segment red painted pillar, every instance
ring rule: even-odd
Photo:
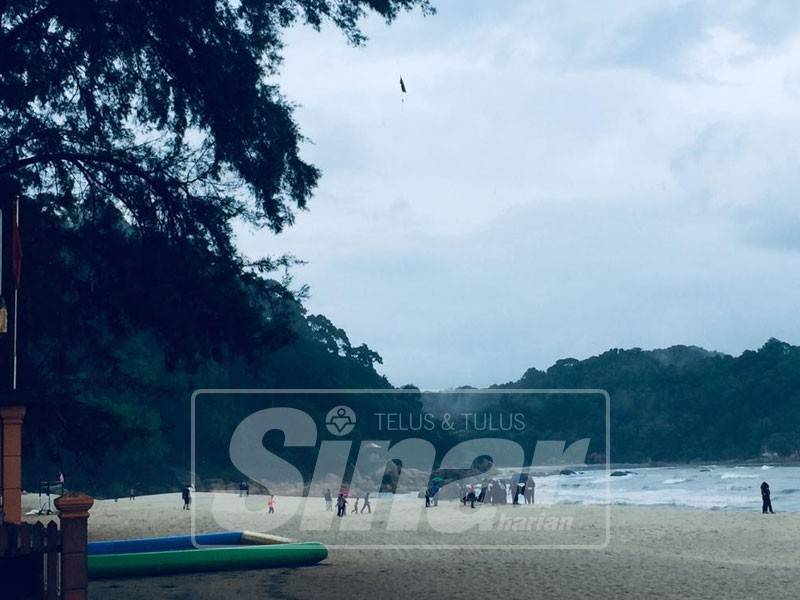
[[[66,493],[55,500],[55,505],[58,510],[61,527],[62,550],[61,555],[61,591],[63,600],[86,600],[88,596],[88,566],[87,562],[88,536],[87,530],[89,511],[93,504],[94,500],[85,494],[75,493]]]
[[[0,411],[0,419],[2,423],[2,484],[4,521],[14,523],[20,523],[22,519],[21,484],[21,452],[22,424],[26,410],[24,406],[1,406]]]

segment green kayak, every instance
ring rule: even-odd
[[[165,551],[88,555],[88,575],[93,579],[143,576],[210,571],[305,566],[315,564],[327,558],[328,552],[327,547],[318,542],[306,542],[302,543],[286,543],[271,545],[241,546]]]

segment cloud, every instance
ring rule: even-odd
[[[794,315],[800,294],[786,279],[799,265],[797,208],[800,117],[800,35],[795,2],[627,2],[491,3],[442,1],[437,17],[403,16],[391,29],[371,20],[366,27],[372,39],[365,48],[350,48],[336,31],[292,30],[280,82],[288,97],[301,105],[296,114],[304,133],[314,141],[303,152],[324,171],[318,193],[292,230],[277,238],[239,230],[240,246],[250,254],[290,251],[311,262],[296,275],[312,285],[311,310],[326,313],[355,340],[367,342],[384,356],[386,372],[393,382],[442,387],[467,383],[479,385],[514,379],[530,366],[544,367],[562,356],[586,356],[613,346],[658,346],[692,342],[734,353],[770,338],[798,339],[800,328]],[[403,76],[410,93],[400,96],[399,76]]]

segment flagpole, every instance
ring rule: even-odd
[[[15,284],[14,297],[14,323],[12,359],[12,390],[17,390],[17,358],[18,314],[18,286]],[[14,217],[17,229],[19,228],[19,198],[16,198],[15,213]]]
[[[1,286],[2,279],[3,259],[2,261],[3,253],[3,238],[2,234],[3,228],[3,221],[4,213],[3,209],[0,209],[0,284]],[[0,296],[2,296],[2,289],[0,289]]]

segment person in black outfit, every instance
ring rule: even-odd
[[[770,488],[768,483],[765,480],[760,486],[762,498],[762,514],[774,514],[771,502],[770,493]]]

